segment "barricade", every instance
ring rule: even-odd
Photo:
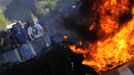
[[[6,63],[10,62],[11,63],[20,63],[22,61],[20,56],[17,50],[18,49],[13,49],[15,50],[12,50],[3,54],[4,57],[6,61]]]
[[[28,44],[30,43],[26,43],[22,45],[18,48],[18,51],[22,61],[24,61],[34,57],[35,55],[35,54],[31,48],[32,47]]]
[[[38,55],[40,55],[42,52],[43,47],[44,49],[46,42],[45,44],[45,40],[43,36],[42,38],[40,38],[32,42],[31,43],[33,47],[33,48],[37,54]]]

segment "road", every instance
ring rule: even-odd
[[[134,61],[131,61],[127,63],[128,64],[123,65],[120,67],[107,72],[102,74],[103,75],[134,75]]]

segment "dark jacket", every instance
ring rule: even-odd
[[[13,45],[11,44],[13,44],[13,40],[11,39],[10,34],[4,31],[2,32],[0,32],[0,48],[2,52],[6,52],[13,49]]]
[[[25,43],[26,43],[26,42],[28,39],[27,34],[25,29],[20,27],[16,27],[12,28],[12,32],[11,30],[12,34],[12,38],[15,42],[16,40],[16,43],[21,45]]]

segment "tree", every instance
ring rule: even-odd
[[[10,22],[6,19],[1,10],[0,12],[0,30],[5,30],[7,26]]]
[[[36,4],[37,7],[39,8],[38,13],[41,13],[39,14],[44,13],[48,13],[50,9],[51,9],[57,4],[59,0],[39,0]]]
[[[0,0],[0,9],[5,9],[6,5],[8,4],[10,0]]]

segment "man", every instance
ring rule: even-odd
[[[12,28],[11,35],[12,39],[16,42],[16,46],[19,46],[27,42],[28,39],[26,31],[24,28],[23,29],[21,25],[18,21],[15,25],[14,24]]]
[[[31,41],[33,41],[44,36],[44,31],[43,27],[39,24],[38,23],[34,23],[32,20],[30,23],[30,27],[29,25],[27,32],[28,30],[28,34]]]
[[[5,52],[10,51],[8,50],[13,50],[13,44],[14,40],[13,42],[10,36],[10,33],[7,31],[1,31],[0,34],[0,49],[2,53]]]

